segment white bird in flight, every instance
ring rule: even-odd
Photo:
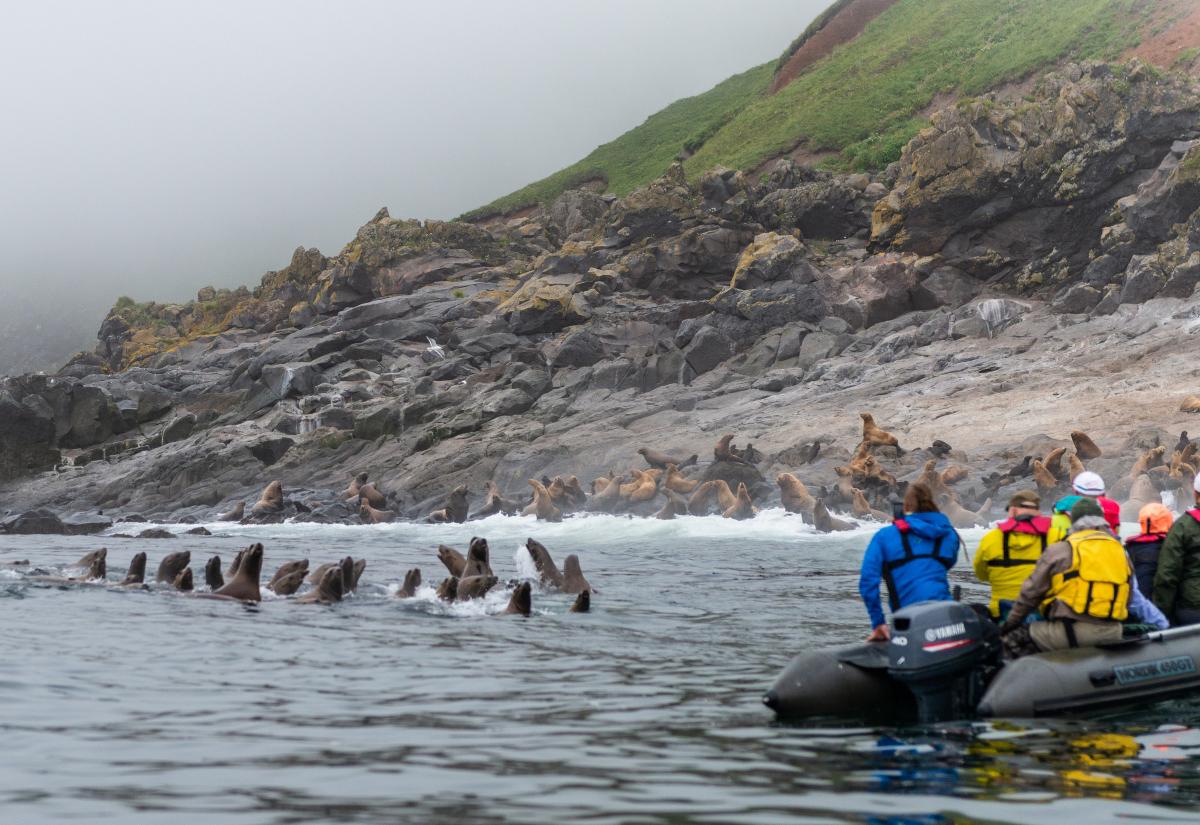
[[[443,347],[438,344],[432,337],[426,337],[429,344],[426,351],[432,353],[440,358],[445,359],[446,355]]]

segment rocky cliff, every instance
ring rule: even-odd
[[[168,306],[121,300],[104,321],[95,352],[77,356],[56,376],[25,376],[0,383],[0,508],[132,513],[161,518],[209,517],[279,477],[315,520],[358,521],[334,496],[354,472],[368,469],[402,516],[421,517],[461,483],[478,498],[489,479],[514,496],[542,474],[598,475],[631,466],[641,445],[703,457],[723,431],[753,441],[766,477],[793,470],[812,486],[832,488],[858,437],[857,410],[869,410],[914,449],[940,438],[979,465],[966,500],[977,504],[1023,478],[985,479],[985,473],[1083,425],[1099,433],[1113,464],[1155,438],[1146,427],[1184,428],[1180,399],[1194,390],[1193,295],[1200,271],[1200,92],[1185,76],[1164,74],[1138,63],[1068,65],[1029,88],[957,102],[935,114],[893,165],[877,174],[831,174],[781,159],[760,177],[715,168],[693,185],[680,167],[622,198],[572,189],[544,207],[488,226],[396,220],[383,209],[335,256],[299,248],[286,268],[266,274],[255,290],[203,291],[189,304]],[[916,476],[921,452],[892,469]],[[778,500],[768,484],[760,486],[760,504]]]

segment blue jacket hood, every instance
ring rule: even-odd
[[[904,520],[909,526],[912,533],[923,538],[940,544],[943,537],[954,532],[954,528],[946,515],[939,512],[906,514]]]

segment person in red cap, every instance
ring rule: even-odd
[[[1125,541],[1125,547],[1134,565],[1139,590],[1148,598],[1153,599],[1153,588],[1161,548],[1172,526],[1174,518],[1170,510],[1162,503],[1150,503],[1142,507],[1138,515],[1138,521],[1141,533]]]

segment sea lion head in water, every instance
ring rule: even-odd
[[[281,480],[274,480],[265,488],[259,499],[251,509],[255,512],[277,512],[283,508],[283,490]]]
[[[172,582],[172,587],[177,590],[183,592],[192,592],[194,589],[194,583],[192,570],[188,567],[183,569]]]
[[[464,601],[484,597],[499,581],[495,575],[479,575],[460,578],[458,584],[456,595],[457,601]]]
[[[444,601],[453,601],[456,599],[459,582],[460,580],[458,576],[452,575],[442,581],[439,585],[436,592],[437,597]]]
[[[360,578],[366,567],[368,562],[364,559],[353,560],[351,569],[352,573],[352,577],[348,588],[343,588],[348,592],[355,592]]]
[[[281,597],[295,594],[303,583],[307,574],[307,569],[295,569],[281,575],[278,571],[266,587]]]
[[[227,522],[241,521],[244,517],[245,507],[245,502],[241,501],[236,504],[233,509],[219,516],[218,521]]]
[[[437,510],[430,514],[427,520],[432,523],[462,523],[466,521],[469,513],[469,493],[466,485],[458,485],[449,495],[446,506],[442,509]]]
[[[564,581],[563,576],[546,547],[530,537],[526,544],[526,548],[538,571],[540,580],[543,585],[562,589]]]
[[[158,567],[156,575],[156,582],[172,583],[184,568],[190,564],[190,551],[178,551],[169,554],[162,559]]]
[[[216,595],[224,596],[245,601],[261,602],[260,580],[263,557],[263,547],[262,543],[256,543],[244,551],[236,575],[222,587],[215,591]]]
[[[131,585],[135,585],[144,583],[147,554],[144,552],[139,552],[133,556],[130,562],[126,576],[120,584],[126,586]]]
[[[437,549],[437,554],[439,559],[447,569],[450,574],[456,576],[461,576],[466,565],[466,559],[464,555],[453,548],[446,545],[439,545]]]
[[[341,567],[337,566],[329,568],[325,571],[314,590],[295,599],[296,603],[333,604],[342,600],[344,593],[343,571]]]
[[[236,575],[246,551],[244,548],[236,553],[225,576],[226,580],[231,579]]]
[[[207,561],[205,568],[205,581],[210,590],[215,591],[224,585],[224,579],[221,568],[221,562],[220,557],[215,555]]]
[[[574,594],[593,589],[582,573],[578,555],[572,554],[565,557],[563,568],[563,584],[561,588],[564,593]]]
[[[490,565],[490,551],[486,539],[479,537],[473,537],[470,543],[463,570],[459,578],[466,578],[476,576],[491,576],[495,574]]]
[[[582,613],[590,611],[590,604],[591,590],[585,590],[580,592],[570,608],[568,612],[575,613]]]
[[[414,597],[422,582],[420,568],[414,568],[407,571],[402,585],[396,593],[396,598],[410,598]]]
[[[514,590],[509,602],[503,613],[507,614],[530,616],[532,607],[531,600],[531,587],[529,582],[521,582]]]
[[[89,552],[83,556],[69,567],[85,570],[84,580],[101,579],[107,576],[107,548],[101,548],[98,550]]]

